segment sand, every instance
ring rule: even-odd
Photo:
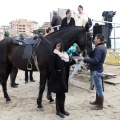
[[[92,105],[89,104],[89,102],[94,100],[95,98],[95,90],[89,90],[90,85],[89,82],[89,72],[86,73],[88,74],[79,74],[75,76],[74,81],[78,82],[77,87],[73,85],[69,84],[69,91],[66,95],[66,106],[65,104],[66,111],[70,111],[70,116],[67,116],[63,119],[68,120],[120,120],[120,84],[114,85],[105,83],[105,90],[104,94],[105,96],[104,109],[100,111],[91,110]],[[48,100],[46,98],[46,91],[45,89],[43,100],[43,109],[42,111],[38,111],[36,101],[38,96],[39,88],[39,74],[38,72],[34,72],[34,78],[37,82],[28,82],[28,84],[25,84],[24,77],[24,72],[20,70],[19,71],[16,80],[17,83],[19,83],[19,87],[17,88],[11,88],[10,85],[10,81],[8,78],[8,92],[11,99],[11,103],[7,104],[6,103],[2,92],[2,88],[0,85],[0,120],[60,120],[61,118],[54,113],[56,113],[55,108],[55,104],[49,104]],[[105,72],[113,73],[117,75],[117,77],[120,77],[120,68],[117,66],[105,65]],[[53,94],[54,99],[55,98],[55,94]]]

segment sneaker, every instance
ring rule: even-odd
[[[29,81],[34,82],[36,81],[33,79]]]
[[[19,86],[15,85],[11,85],[12,88],[17,88]]]
[[[64,114],[60,113],[62,112],[58,112],[55,114],[61,117],[61,118],[65,118]]]

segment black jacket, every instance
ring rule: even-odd
[[[65,17],[62,21],[61,28],[62,28],[70,26],[75,26],[75,22],[74,18],[71,17],[70,21],[67,25],[67,17]]]
[[[69,73],[69,69],[70,65],[75,64],[75,60],[73,60],[73,59],[68,62],[64,62],[57,54],[54,53],[50,55],[49,64],[49,77],[48,84],[48,88],[51,92],[58,93],[63,93],[68,92],[68,83]]]
[[[62,21],[62,18],[58,15],[54,15],[52,19],[51,26],[53,27],[59,25],[61,25]]]
[[[99,72],[103,72],[103,65],[106,55],[107,50],[106,49],[105,45],[103,43],[99,43],[101,44],[98,44],[95,48],[93,52],[93,54],[91,58],[85,58],[84,61],[85,63],[89,63],[89,68],[91,71],[95,71],[94,70]]]

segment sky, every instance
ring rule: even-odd
[[[84,12],[88,14],[89,17],[95,20],[102,20],[102,19],[101,15],[103,11],[112,11],[110,10],[116,11],[116,15],[114,17],[114,22],[118,22],[119,24],[120,12],[119,7],[118,0],[0,0],[0,25],[9,25],[9,22],[13,20],[19,19],[23,19],[32,20],[38,22],[40,26],[41,25],[46,21],[50,21],[50,12],[54,11],[52,10],[56,10],[59,8],[63,8],[68,9],[68,8],[77,12],[77,9],[78,5],[82,5],[84,9]]]

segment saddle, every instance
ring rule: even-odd
[[[12,42],[17,45],[24,46],[25,47],[24,50],[22,58],[25,59],[27,59],[28,63],[27,64],[27,70],[32,70],[32,60],[31,59],[33,54],[34,58],[36,54],[34,49],[36,48],[34,47],[38,47],[40,43],[41,40],[37,39],[41,37],[37,36],[33,37],[35,38],[25,37],[24,37],[21,33],[18,37],[14,38]]]

